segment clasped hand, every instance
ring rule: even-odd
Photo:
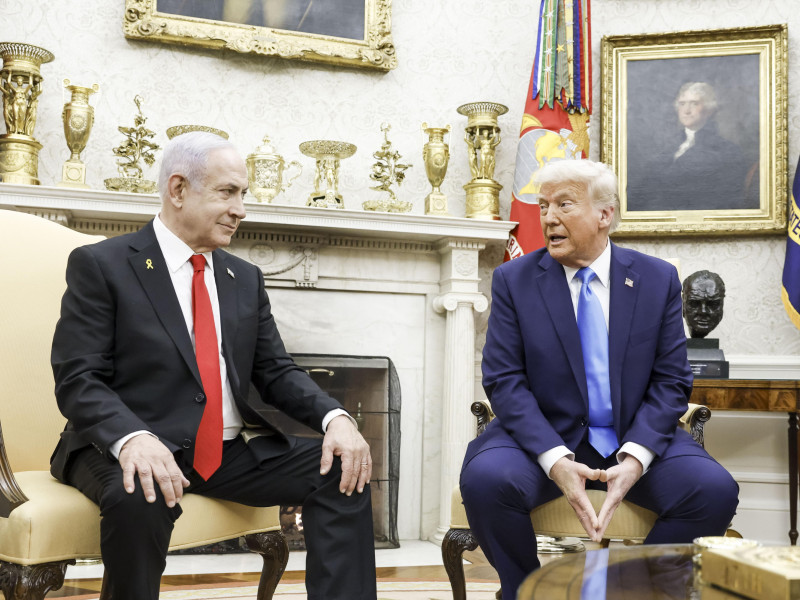
[[[629,490],[641,476],[643,471],[641,463],[629,454],[622,462],[606,470],[589,468],[586,464],[573,461],[566,457],[559,459],[551,469],[550,476],[560,489],[575,512],[582,526],[591,540],[600,543],[615,511]],[[601,481],[607,484],[606,498],[599,512],[596,513],[586,491],[586,481]]]

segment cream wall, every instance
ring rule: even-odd
[[[442,189],[449,196],[451,214],[464,216],[463,184],[470,178],[462,130],[467,120],[454,111],[462,102],[489,100],[506,104],[511,110],[499,120],[505,136],[497,150],[497,178],[504,187],[500,213],[507,218],[516,144],[535,42],[538,2],[530,0],[393,0],[393,33],[400,66],[388,73],[131,41],[122,36],[123,0],[4,0],[0,5],[0,40],[38,44],[53,52],[57,59],[41,68],[45,79],[35,136],[44,146],[40,156],[40,178],[46,186],[59,181],[62,162],[68,157],[62,130],[60,81],[65,77],[81,85],[101,84],[101,93],[95,97],[96,121],[84,158],[91,187],[101,188],[103,179],[117,174],[111,149],[123,140],[116,127],[133,123],[133,95],[141,94],[148,126],[158,133],[156,141],[163,146],[167,126],[190,123],[212,125],[228,131],[243,155],[253,150],[267,132],[286,159],[303,162],[304,174],[279,201],[303,205],[313,182],[312,161],[299,154],[298,143],[311,139],[339,139],[357,144],[359,152],[342,163],[341,191],[350,209],[370,197],[368,173],[382,139],[380,123],[392,123],[390,138],[407,162],[414,163],[398,196],[414,202],[414,212],[423,213],[423,199],[429,188],[422,166],[422,120],[434,125],[452,124],[451,163]],[[673,239],[622,244],[664,257],[679,257],[684,275],[703,268],[718,272],[727,284],[726,316],[716,332],[732,364],[733,375],[799,377],[800,334],[787,319],[778,300],[784,241],[780,236],[755,238]],[[793,0],[766,0],[755,4],[748,0],[595,0],[592,4],[595,107],[591,157],[599,157],[600,37],[606,35],[789,23],[789,160],[795,164],[800,148],[800,90],[796,74],[800,48],[800,15]],[[788,528],[784,416],[716,414],[709,427],[709,448],[743,483],[742,508],[737,524],[743,533],[778,543]],[[491,270],[501,259],[502,249],[494,245],[482,253],[482,273],[486,295]],[[478,316],[479,349],[484,335],[487,312]]]

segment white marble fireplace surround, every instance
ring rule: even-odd
[[[401,435],[398,532],[401,539],[441,538],[448,524],[451,491],[457,480],[466,443],[474,436],[474,419],[468,409],[475,395],[475,313],[487,310],[488,300],[479,290],[479,254],[488,244],[503,244],[514,223],[407,214],[396,214],[247,203],[247,216],[228,251],[261,267],[279,328],[289,352],[387,356],[394,361],[401,383]],[[0,183],[0,208],[21,210],[47,218],[80,231],[111,236],[136,230],[158,212],[159,201],[156,196],[41,186],[26,186]],[[349,198],[350,206],[361,203]]]

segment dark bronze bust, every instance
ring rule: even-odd
[[[683,315],[689,329],[691,338],[705,338],[722,320],[725,291],[725,286],[718,274],[702,270],[689,275],[684,281],[682,287],[683,309]]]

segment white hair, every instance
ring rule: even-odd
[[[711,85],[705,82],[688,82],[682,85],[674,102],[674,106],[677,111],[678,107],[678,101],[683,94],[689,92],[699,95],[703,100],[704,107],[711,112],[717,111],[718,103],[714,89]]]
[[[198,183],[205,174],[209,154],[216,150],[231,148],[236,149],[232,143],[218,135],[201,131],[195,131],[182,134],[175,137],[166,144],[162,156],[159,173],[158,182],[159,193],[163,202],[167,198],[169,178],[174,174],[179,174],[185,177],[191,185]]]
[[[599,208],[610,207],[614,209],[609,233],[613,232],[619,224],[620,218],[620,207],[617,178],[614,172],[604,163],[596,162],[586,159],[562,160],[548,162],[545,166],[534,174],[534,181],[540,189],[546,186],[555,186],[567,184],[576,184],[584,187],[590,200]]]

